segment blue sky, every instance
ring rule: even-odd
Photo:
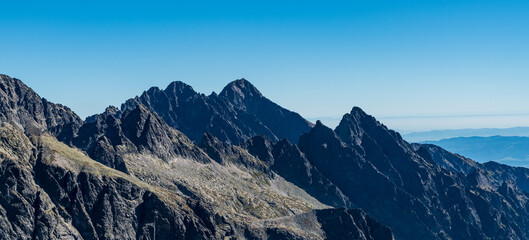
[[[313,120],[319,118],[331,125],[354,106],[359,106],[391,127],[401,130],[419,130],[452,128],[529,126],[529,1],[373,1],[184,1],[82,1],[1,1],[0,30],[0,72],[21,79],[46,99],[67,105],[83,117],[103,111],[107,105],[118,105],[152,86],[164,87],[174,80],[186,82],[202,93],[218,92],[230,81],[243,77],[249,80],[272,100]]]

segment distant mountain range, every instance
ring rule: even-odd
[[[265,98],[249,81],[242,79],[229,83],[219,95],[203,95],[181,82],[173,82],[164,90],[153,88],[125,102],[120,108],[112,107],[83,121],[67,107],[46,101],[19,80],[0,74],[0,238],[5,239],[359,239],[367,240],[418,239],[529,239],[529,170],[491,162],[482,164],[431,144],[410,143],[358,107],[345,114],[337,127],[332,129],[317,121],[313,125],[298,114],[285,109]]]
[[[425,143],[438,145],[452,152],[460,154],[480,162],[496,161],[497,162],[515,166],[529,167],[529,137],[515,137],[494,136],[490,137],[464,137],[445,139],[438,141],[426,141]]]
[[[493,128],[471,129],[459,129],[437,130],[421,132],[415,132],[403,134],[403,138],[410,142],[438,141],[444,139],[460,137],[479,137],[502,136],[520,136],[529,137],[529,127],[516,127],[512,128]]]

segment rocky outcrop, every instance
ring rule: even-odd
[[[214,93],[208,96],[195,92],[193,88],[181,82],[173,82],[164,90],[154,87],[145,92],[140,96],[129,100],[120,107],[122,111],[135,109],[137,105],[141,104],[157,114],[172,127],[182,132],[192,140],[196,142],[200,142],[204,133],[208,133],[222,141],[237,144],[241,143],[256,135],[264,135],[275,141],[286,137],[292,142],[296,142],[301,134],[309,131],[312,125],[298,114],[284,109],[263,96],[251,83],[244,79],[241,79],[228,84],[219,95]]]
[[[328,205],[336,207],[346,207],[351,208],[354,206],[338,187],[333,183],[308,161],[305,156],[296,145],[291,144],[288,140],[284,139],[276,143],[272,142],[263,136],[255,136],[242,145],[251,154],[255,156],[266,164],[269,168],[283,177],[306,191],[320,201]]]
[[[343,208],[338,209],[332,209],[320,210],[316,212],[317,217],[322,226],[323,231],[325,232],[326,239],[363,239],[367,240],[374,239],[393,239],[393,235],[391,231],[388,227],[382,225],[372,218],[360,210],[347,210]],[[338,228],[336,226],[345,226]]]
[[[72,111],[67,107],[57,104],[52,103],[42,98],[30,88],[18,79],[0,74],[0,121],[10,123],[15,126],[20,130],[33,134],[38,134],[45,132],[52,134],[62,141],[68,142],[74,137],[76,132],[82,124],[82,120]]]
[[[418,154],[422,157],[426,159],[431,158],[432,162],[433,161],[442,167],[452,172],[457,173],[469,174],[469,173],[473,172],[476,167],[478,167],[479,163],[460,155],[452,153],[438,146],[430,144],[421,144],[413,143],[412,146]]]
[[[267,163],[259,159],[257,159],[249,153],[249,152],[238,146],[234,146],[228,143],[224,143],[211,135],[206,133],[203,138],[200,145],[199,145],[210,158],[214,160],[220,164],[225,165],[232,164],[244,167],[248,169],[256,170],[265,174],[269,176],[271,172]]]
[[[92,117],[92,121],[87,121],[80,129],[77,137],[73,139],[73,145],[87,152],[90,157],[108,166],[124,172],[128,171],[123,158],[125,154],[139,153],[146,154],[152,154],[162,159],[169,160],[177,156],[190,158],[204,162],[209,161],[204,153],[194,146],[194,144],[181,133],[171,128],[161,119],[142,105],[138,105],[135,109],[126,111],[118,115],[115,108],[109,107],[104,113]]]
[[[244,112],[255,118],[273,133],[274,137],[259,131],[247,136],[264,135],[271,139],[288,139],[290,142],[297,143],[300,135],[309,131],[313,125],[296,113],[283,108],[266,98],[248,81],[244,79],[240,79],[232,82],[223,89],[219,95],[219,98],[225,101],[228,105],[239,113]]]
[[[288,181],[303,189],[308,193],[319,201],[330,206],[337,207],[353,207],[353,205],[343,193],[328,179],[321,174],[316,168],[312,166],[296,146],[289,143],[288,140],[282,140],[276,143],[272,142],[263,136],[255,136],[240,146],[234,146],[222,142],[209,134],[205,134],[200,146],[212,159],[223,165],[233,164],[245,167],[249,169],[257,170],[269,176],[273,175],[272,172],[276,173]]]
[[[505,182],[511,182],[509,181],[515,182],[516,186],[521,190],[529,194],[529,169],[521,167],[514,167],[494,162],[488,162],[481,165],[479,165],[482,170],[486,170],[487,172],[495,182],[497,186]]]

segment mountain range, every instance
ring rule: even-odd
[[[462,137],[445,139],[438,141],[426,141],[423,143],[434,144],[456,153],[463,155],[480,162],[484,162],[493,161],[514,166],[529,167],[529,137],[505,136],[492,136],[490,137]]]
[[[467,129],[457,129],[437,130],[421,132],[413,132],[402,135],[404,139],[410,142],[416,142],[437,141],[445,139],[455,138],[462,137],[491,137],[495,136],[518,137],[529,137],[529,127],[515,127],[511,128],[489,128]]]
[[[249,81],[242,79],[229,83],[219,94],[203,95],[181,82],[173,82],[164,90],[153,88],[125,102],[120,108],[108,107],[104,112],[82,120],[69,108],[43,99],[18,79],[0,74],[0,235],[5,239],[525,239],[529,238],[529,169],[512,167],[494,162],[482,164],[430,144],[411,144],[358,107],[345,114],[336,129],[328,128],[318,121],[314,125],[298,114],[283,108],[263,96]]]

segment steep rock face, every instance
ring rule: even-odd
[[[232,82],[223,89],[219,95],[219,97],[229,104],[234,109],[238,112],[245,112],[257,118],[266,128],[270,129],[277,139],[281,139],[285,138],[294,143],[297,143],[300,135],[309,131],[312,125],[298,114],[283,108],[265,97],[248,81],[244,79],[240,79]],[[249,135],[251,136],[265,133],[259,132],[256,134]],[[271,140],[275,138],[268,136]]]
[[[0,165],[0,172],[1,176],[0,181],[1,186],[0,191],[0,234],[3,239],[82,239],[82,235],[69,223],[65,221],[59,215],[59,211],[54,205],[49,197],[33,180],[32,173],[12,160],[3,160]]]
[[[116,114],[116,108],[109,108],[102,114],[92,117],[92,121],[87,121],[80,129],[77,137],[73,140],[73,144],[79,148],[84,150],[94,159],[110,167],[126,172],[127,170],[123,157],[124,154],[136,153],[152,154],[166,160],[169,160],[177,156],[192,158],[201,161],[208,161],[207,157],[199,150],[184,135],[170,127],[154,113],[151,112],[142,105],[138,105],[135,109]]]
[[[54,205],[46,192],[41,189],[34,181],[31,167],[35,162],[35,155],[31,141],[23,134],[9,124],[3,123],[0,129],[0,150],[0,199],[0,235],[4,239],[82,239],[81,236],[73,226],[59,217],[58,209]]]
[[[328,205],[336,207],[346,207],[350,208],[354,206],[338,187],[318,171],[317,167],[313,167],[296,145],[292,145],[289,141],[285,139],[275,143],[273,143],[265,137],[261,136],[255,136],[242,145],[248,152],[267,164],[270,169],[276,172],[290,182],[295,184],[303,189],[320,201]]]
[[[466,175],[470,173],[477,167],[478,167],[479,163],[472,161],[472,160],[456,154],[451,153],[444,149],[435,145],[427,144],[418,144],[414,143],[412,145],[419,155],[421,155],[424,159],[431,157],[432,161],[433,161],[449,171],[456,173],[460,172]]]
[[[259,171],[270,176],[271,172],[267,163],[259,159],[254,158],[251,154],[239,146],[235,146],[221,141],[206,132],[201,142],[200,146],[210,158],[223,165],[233,164],[244,167],[250,169]]]
[[[85,172],[75,175],[61,168],[44,166],[40,165],[37,169],[37,179],[44,190],[50,193],[53,202],[63,207],[63,212],[59,214],[65,219],[71,219],[71,223],[80,233],[83,239],[151,239],[155,236],[159,239],[211,239],[212,235],[210,231],[195,213],[182,209],[172,207],[158,196],[148,190],[136,186],[130,182],[122,179],[116,179],[105,176],[101,177]],[[189,235],[194,237],[185,237]]]
[[[491,173],[494,180],[496,180],[497,185],[498,185],[504,182],[514,181],[519,189],[528,193],[529,193],[529,169],[521,167],[514,167],[494,162],[488,162],[481,165],[481,169],[484,169]]]
[[[112,168],[125,172],[127,172],[127,169],[123,160],[120,154],[120,151],[137,151],[135,145],[125,137],[121,128],[121,122],[117,119],[108,110],[104,113],[96,116],[95,115],[93,121],[87,121],[80,129],[77,136],[73,141],[73,145],[87,152],[89,156],[101,163]],[[116,146],[122,146],[119,148]]]
[[[209,96],[195,92],[191,87],[181,82],[173,82],[164,90],[154,87],[145,92],[140,96],[125,102],[120,109],[124,111],[136,108],[138,104],[143,104],[150,110],[157,113],[160,117],[172,127],[182,132],[192,140],[196,142],[200,142],[204,133],[209,133],[222,141],[239,144],[255,135],[264,135],[274,140],[286,138],[293,142],[297,142],[299,135],[310,130],[311,124],[298,114],[280,107],[266,98],[248,81],[241,79],[231,83],[218,95],[213,93]]]
[[[33,137],[29,139],[9,125],[4,125],[0,130],[1,136],[19,136],[9,143],[2,145],[0,153],[0,194],[0,216],[0,231],[3,239],[151,239],[155,236],[159,239],[212,239],[211,232],[197,215],[175,194],[161,191],[118,171],[106,167],[86,157],[80,152],[60,143],[51,136]],[[21,146],[31,149],[30,154],[16,156],[7,153],[18,151]]]
[[[367,240],[374,239],[393,239],[393,235],[390,229],[382,225],[372,218],[360,210],[347,210],[342,208],[340,209],[333,209],[319,210],[316,214],[318,219],[322,225],[322,229],[325,231],[327,239],[363,239]],[[337,228],[337,226],[346,226],[342,227]]]
[[[352,202],[383,223],[390,226],[398,239],[485,239],[489,238],[514,239],[525,239],[528,235],[527,222],[519,217],[526,214],[526,195],[516,188],[508,188],[504,191],[486,184],[490,177],[482,174],[467,178],[464,174],[451,172],[437,162],[425,151],[418,151],[402,139],[399,134],[388,129],[358,108],[354,108],[350,113],[345,115],[340,124],[334,131],[318,122],[311,132],[302,136],[299,142],[299,148],[313,165],[334,183]],[[520,201],[510,201],[514,197]],[[508,197],[505,192],[513,195]],[[497,216],[502,216],[500,221]]]
[[[48,132],[52,134],[62,141],[67,142],[71,140],[82,123],[82,120],[72,111],[67,107],[57,104],[52,103],[42,98],[30,88],[21,81],[15,78],[0,74],[0,121],[4,122],[8,122],[12,124],[22,131],[26,131],[30,133],[35,133]]]
[[[405,239],[434,239],[439,238],[438,233],[431,230],[425,223],[434,222],[434,218],[423,203],[399,187],[400,181],[396,183],[392,182],[390,178],[382,173],[370,162],[365,159],[353,148],[341,141],[334,131],[318,122],[309,134],[304,135],[300,138],[299,147],[304,152],[311,164],[315,166],[327,177],[342,190],[352,202],[392,228],[397,237]]]

